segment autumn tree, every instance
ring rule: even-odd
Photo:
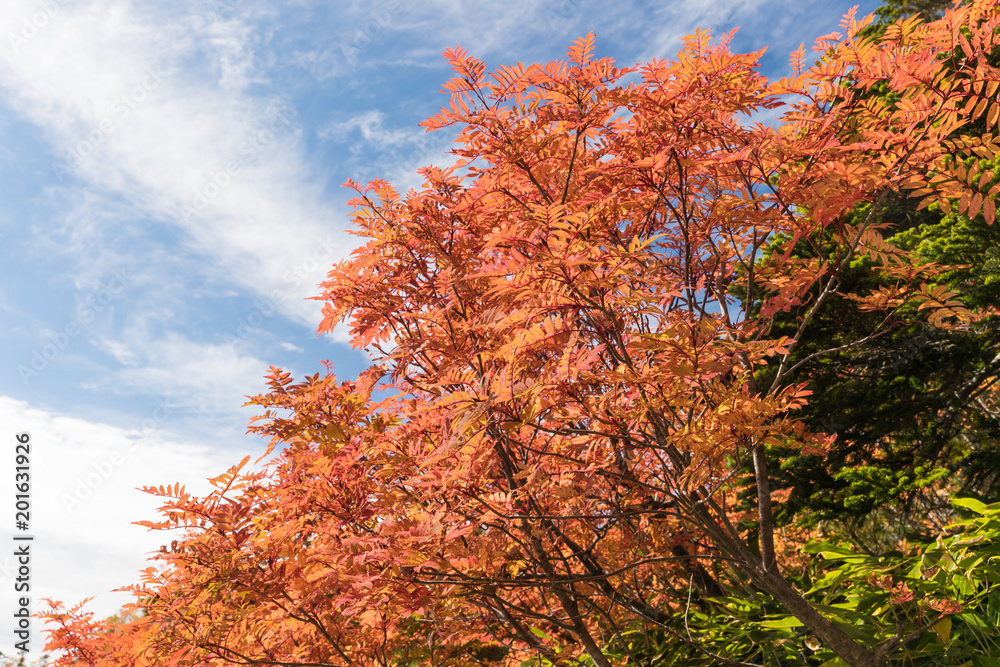
[[[886,241],[882,233],[884,203],[899,189],[994,220],[996,188],[985,173],[972,177],[953,155],[1000,151],[992,139],[944,144],[973,119],[997,127],[1000,74],[984,60],[995,43],[999,12],[994,2],[974,2],[932,23],[901,21],[876,40],[859,36],[867,22],[845,18],[845,34],[821,38],[815,65],[796,55],[793,76],[773,84],[756,72],[759,54],[735,54],[702,31],[687,39],[677,59],[624,68],[594,57],[592,36],[575,42],[565,62],[500,67],[493,72],[459,48],[446,54],[457,75],[445,85],[451,104],[425,123],[429,130],[458,126],[454,166],[423,169],[424,188],[401,197],[386,181],[355,185],[355,232],[368,240],[322,284],[323,333],[346,322],[354,344],[376,360],[356,382],[339,383],[331,372],[297,382],[273,368],[270,393],[250,401],[266,411],[251,430],[269,435],[278,454],[264,473],[244,473],[240,464],[213,481],[217,491],[201,499],[177,486],[149,490],[165,499],[163,520],[145,526],[187,529],[134,590],[147,614],[130,649],[135,661],[179,665],[268,664],[280,665],[550,663],[609,665],[629,659],[626,638],[636,631],[661,630],[718,662],[734,662],[676,629],[695,606],[709,611],[726,592],[743,586],[765,597],[847,664],[882,665],[927,619],[916,612],[864,639],[806,598],[777,558],[769,447],[821,453],[832,437],[808,430],[797,415],[811,397],[795,351],[836,296],[883,317],[842,344],[857,345],[879,334],[882,320],[923,317],[939,328],[969,326],[978,316],[933,281],[944,269]],[[882,280],[872,288],[845,292],[847,271],[862,256]],[[752,468],[753,512],[739,505],[744,466]],[[812,257],[792,252],[802,239],[821,239],[827,250]],[[756,112],[782,110],[776,128],[753,122]],[[876,82],[894,91],[888,98],[863,94]],[[776,333],[775,317],[793,311],[798,317]],[[376,385],[392,397],[374,400]]]
[[[134,659],[133,648],[143,643],[142,637],[145,630],[144,621],[145,613],[140,609],[134,608],[101,621],[95,620],[93,612],[83,611],[88,599],[66,609],[58,601],[44,600],[48,609],[40,614],[49,626],[46,631],[48,635],[47,647],[58,649],[63,653],[50,665],[85,665],[89,667],[112,667],[132,664],[145,666],[150,664]]]

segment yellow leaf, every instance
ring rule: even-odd
[[[324,431],[325,435],[332,440],[337,441],[343,441],[347,440],[346,434],[338,424],[334,423],[329,423]]]
[[[951,616],[946,616],[937,622],[933,627],[934,630],[939,640],[942,644],[946,644],[949,640],[952,624]]]

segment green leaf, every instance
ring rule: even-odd
[[[556,642],[553,638],[542,630],[536,627],[530,627],[529,630],[534,634],[539,637],[547,640],[552,642]]]
[[[783,629],[804,626],[803,622],[792,616],[781,618],[781,619],[770,621],[763,621],[761,624],[762,627],[774,629]]]
[[[840,658],[836,657],[823,663],[820,667],[850,667],[850,665]]]
[[[979,514],[983,514],[985,511],[987,506],[980,501],[972,498],[953,498],[952,503],[954,506],[969,509]]]

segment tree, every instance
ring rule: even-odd
[[[133,647],[143,642],[139,638],[144,630],[144,613],[137,609],[127,610],[102,621],[94,621],[93,613],[82,611],[88,600],[84,600],[67,610],[57,601],[45,600],[49,609],[39,615],[54,627],[45,630],[48,634],[47,648],[53,648],[64,652],[50,665],[86,665],[90,667],[112,667],[135,664],[145,667],[150,663],[133,659]]]
[[[955,3],[950,0],[885,0],[875,12],[877,18],[875,27],[883,28],[900,20],[916,16],[927,22],[941,17],[947,9]]]
[[[377,363],[355,382],[338,383],[331,372],[299,382],[272,368],[270,393],[252,400],[266,412],[252,430],[269,435],[280,452],[265,473],[242,473],[244,462],[212,481],[218,489],[206,498],[193,498],[179,486],[149,490],[165,499],[164,520],[148,527],[188,529],[134,590],[146,612],[128,649],[139,664],[273,664],[292,665],[507,662],[614,664],[632,632],[658,630],[684,642],[675,621],[736,587],[755,589],[849,665],[881,665],[921,623],[918,613],[864,641],[803,596],[778,559],[768,447],[821,452],[832,438],[808,430],[796,416],[810,396],[792,354],[837,294],[882,317],[843,345],[857,345],[879,334],[881,320],[924,318],[938,328],[968,326],[977,316],[933,282],[943,269],[886,242],[880,232],[884,202],[895,189],[916,189],[942,206],[982,210],[992,223],[997,188],[948,161],[954,151],[999,150],[992,142],[947,147],[941,142],[973,119],[997,125],[999,74],[979,56],[993,50],[1000,13],[994,2],[975,2],[932,23],[902,21],[876,41],[858,37],[866,22],[845,18],[846,36],[820,39],[821,60],[807,68],[798,54],[795,76],[772,84],[754,71],[760,54],[734,54],[702,32],[687,39],[678,59],[622,69],[592,55],[592,36],[575,42],[565,62],[487,69],[460,49],[446,53],[457,75],[446,86],[452,103],[425,126],[461,128],[451,169],[424,168],[425,188],[402,198],[384,181],[354,186],[356,232],[370,240],[323,283],[324,332],[347,320],[354,344],[374,354]],[[858,257],[868,256],[884,284],[844,294],[845,275]],[[752,467],[755,508],[749,515],[738,503],[743,465]],[[808,258],[791,252],[802,239],[821,240],[831,251]],[[746,120],[759,110],[784,109],[777,129]],[[795,311],[795,325],[776,336],[775,317]],[[889,99],[864,94],[876,82],[895,92]],[[692,648],[721,662],[733,661],[690,639]],[[376,402],[371,393],[378,382],[396,395]]]
[[[997,316],[996,228],[982,213],[909,199],[905,192],[889,194],[881,215],[886,243],[905,249],[920,261],[951,267],[934,278],[939,289],[947,289],[981,315],[974,324],[948,330],[935,327],[922,318],[894,319],[881,327],[881,333],[860,345],[841,346],[880,323],[882,313],[862,311],[852,300],[833,295],[824,313],[820,313],[791,358],[816,395],[799,415],[808,427],[837,435],[837,444],[822,456],[800,456],[788,449],[773,451],[772,461],[781,467],[775,481],[791,493],[776,517],[779,522],[836,522],[838,531],[846,529],[870,551],[892,547],[902,536],[917,541],[937,533],[952,515],[947,491],[996,501],[997,438],[1000,429],[993,388],[1000,370],[1000,320]],[[992,142],[992,123],[972,119],[948,138],[962,146],[977,146],[952,164],[969,170],[960,176],[966,183],[985,178],[987,189],[996,183],[997,161],[990,151],[977,147]],[[892,288],[893,284],[871,268],[873,259],[860,255],[843,277],[845,292]],[[947,4],[888,2],[878,12],[882,21],[863,30],[864,35],[879,36],[888,26],[887,17],[906,18],[916,13],[940,15]],[[834,249],[812,239],[802,239],[792,251],[793,257],[824,257]],[[878,82],[865,92],[889,102],[897,94],[890,87]],[[795,312],[776,318],[773,331],[780,333],[796,327]],[[956,42],[956,53],[943,57],[943,63],[959,63],[966,54]],[[1000,51],[984,53],[987,65],[998,66]],[[867,203],[853,214],[859,218],[867,214]],[[831,348],[841,348],[831,354],[812,355]]]

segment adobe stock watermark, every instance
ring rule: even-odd
[[[72,513],[95,493],[114,473],[127,459],[128,453],[133,451],[137,448],[139,441],[137,432],[147,432],[153,430],[166,421],[177,407],[164,400],[159,400],[150,416],[144,419],[137,429],[133,429],[130,435],[132,442],[124,451],[118,450],[112,452],[100,460],[91,464],[90,469],[82,476],[78,477],[71,493],[63,493],[61,500],[67,512]]]
[[[24,17],[19,30],[8,32],[8,40],[14,52],[17,53],[21,47],[25,45],[42,31],[59,12],[61,8],[61,2],[57,0],[36,0],[39,10],[33,13],[28,17]]]
[[[318,241],[310,255],[304,258],[282,276],[282,280],[289,288],[285,290],[274,288],[266,297],[253,300],[253,310],[238,320],[234,331],[235,335],[225,334],[224,341],[228,344],[233,345],[247,340],[257,332],[269,318],[277,312],[281,302],[287,299],[289,291],[307,279],[314,277],[320,266],[330,266],[338,259],[337,246],[332,236]]]
[[[33,350],[30,362],[26,364],[18,364],[17,371],[23,384],[27,385],[31,379],[42,373],[57,356],[101,313],[116,299],[123,293],[129,282],[127,271],[123,268],[112,272],[113,277],[109,282],[87,296],[79,306],[77,314],[59,331],[49,334],[49,342]]]
[[[391,25],[394,16],[403,8],[402,0],[390,0],[381,6],[372,8],[367,19],[364,24],[356,28],[349,39],[341,42],[341,52],[349,64],[355,65],[361,52],[370,46],[375,38]]]
[[[113,133],[121,122],[128,118],[134,109],[147,99],[151,92],[161,85],[163,74],[154,67],[147,69],[143,79],[115,102],[112,107],[112,114],[104,117],[89,131],[67,149],[64,158],[52,164],[53,171],[61,182],[65,176],[69,175]]]
[[[223,338],[226,344],[233,345],[239,342],[247,340],[263,326],[264,322],[271,318],[277,310],[278,304],[286,294],[276,288],[265,298],[258,298],[253,301],[253,310],[247,315],[238,319],[235,329],[235,335],[225,334]]]
[[[211,173],[209,179],[197,187],[189,203],[181,208],[179,217],[186,221],[202,212],[229,187],[245,166],[256,157],[258,153],[276,140],[278,130],[291,124],[290,115],[278,110],[274,110],[265,127],[253,131],[246,136],[237,148],[238,157],[231,160],[221,169]]]
[[[555,30],[566,28],[568,23],[579,12],[584,0],[562,0],[553,7],[547,7],[544,14],[550,29]]]

